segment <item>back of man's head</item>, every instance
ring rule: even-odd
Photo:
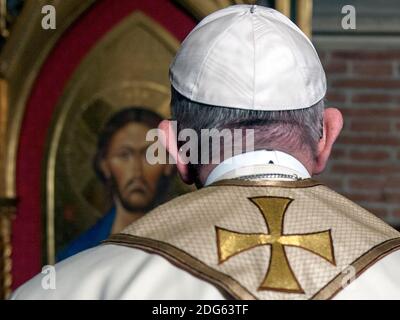
[[[170,67],[170,76],[172,95],[171,105],[174,118],[178,123],[178,130],[192,127],[199,135],[201,129],[237,129],[253,129],[255,134],[254,145],[255,149],[272,149],[284,151],[292,154],[302,152],[312,161],[324,147],[318,145],[324,134],[324,99],[326,92],[326,77],[318,55],[311,42],[303,32],[285,16],[273,9],[252,5],[235,5],[211,14],[201,21],[185,40]],[[323,158],[329,157],[331,145],[341,129],[341,115],[333,111],[332,116],[336,123]]]

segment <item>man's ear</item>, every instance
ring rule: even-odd
[[[318,174],[322,172],[325,168],[332,149],[333,144],[339,135],[342,129],[343,125],[343,119],[342,115],[338,109],[334,108],[328,108],[324,110],[323,131],[323,136],[320,140],[318,144],[317,151],[317,156],[315,160],[312,172],[314,174]]]
[[[161,142],[165,148],[174,159],[175,160],[177,169],[180,176],[183,181],[188,184],[193,184],[193,178],[190,172],[188,164],[185,164],[180,155],[178,151],[176,133],[170,120],[164,120],[160,122],[158,128],[162,134]]]

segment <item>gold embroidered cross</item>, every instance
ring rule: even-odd
[[[235,232],[218,227],[216,227],[218,252],[220,264],[224,262],[235,255],[258,246],[267,245],[271,245],[271,252],[268,269],[264,279],[260,285],[259,290],[272,290],[296,293],[305,293],[296,278],[287,258],[285,250],[285,246],[292,246],[301,248],[309,251],[323,258],[335,266],[335,258],[330,230],[312,233],[283,235],[284,217],[287,209],[292,199],[280,197],[254,197],[248,199],[256,205],[262,214],[270,234],[258,233],[243,233]]]

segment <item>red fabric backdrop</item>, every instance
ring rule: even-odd
[[[195,25],[194,19],[167,0],[117,0],[102,0],[94,5],[85,13],[65,32],[51,52],[43,66],[36,80],[27,104],[21,130],[17,162],[17,194],[20,200],[18,205],[16,218],[13,224],[12,242],[13,248],[13,289],[40,271],[41,265],[41,244],[43,231],[42,227],[40,187],[46,140],[53,112],[58,101],[68,80],[83,58],[96,43],[102,37],[122,19],[136,10],[140,10],[160,23],[181,42]]]

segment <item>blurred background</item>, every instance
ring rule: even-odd
[[[154,120],[169,117],[169,92],[168,67],[182,40],[203,17],[218,9],[234,4],[247,3],[273,7],[290,17],[312,40],[324,65],[328,81],[327,105],[339,108],[344,115],[345,123],[343,132],[335,146],[327,170],[316,178],[364,207],[398,229],[400,222],[400,2],[396,0],[360,0],[356,1],[326,0],[277,0],[273,1],[219,0],[52,0],[0,0],[0,288],[0,296],[5,297],[16,287],[40,271],[42,266],[56,262],[67,252],[76,252],[101,240],[114,230],[117,215],[115,211],[110,190],[93,167],[93,159],[98,151],[98,140],[111,118],[130,108],[135,129],[154,127]],[[146,209],[193,189],[181,185],[174,171],[153,167],[139,170],[145,185],[150,186],[143,197],[135,200]],[[163,193],[157,192],[161,184]]]

